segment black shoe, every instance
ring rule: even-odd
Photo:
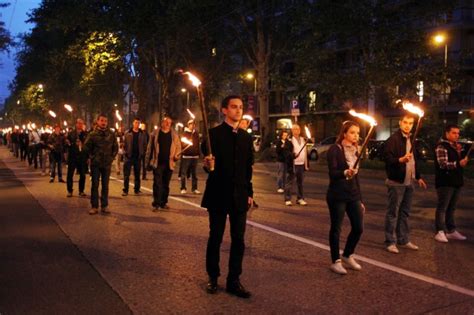
[[[128,192],[123,191],[122,194],[122,196],[128,196]]]
[[[251,293],[245,289],[238,279],[237,281],[230,282],[230,284],[228,281],[226,288],[226,292],[241,298],[249,298],[251,297]]]
[[[81,197],[85,197],[86,195],[84,192],[80,192],[79,195]]]
[[[58,182],[62,183],[66,183],[65,182],[63,179],[59,179]]]
[[[217,282],[217,278],[213,278],[211,276],[208,281],[206,289],[207,293],[212,294],[216,294],[217,292],[218,286]]]
[[[54,178],[51,178],[49,182],[49,183],[53,183],[54,182]]]
[[[133,192],[136,194],[134,195],[141,195],[142,193],[140,190],[138,191]]]
[[[166,204],[161,206],[160,207],[160,208],[166,210],[170,209],[170,207]]]
[[[110,214],[110,212],[107,207],[101,207],[101,214],[106,215]]]

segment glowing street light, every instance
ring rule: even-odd
[[[44,88],[43,84],[38,84],[38,87],[37,85],[38,89],[43,90],[43,86]]]
[[[248,80],[254,80],[254,93],[256,96],[257,92],[257,80],[256,76],[252,73],[251,74],[250,72],[245,74],[245,79]]]
[[[64,104],[64,108],[71,113],[73,112],[73,110],[72,106],[68,104]]]
[[[448,40],[446,35],[441,33],[440,33],[433,35],[433,41],[435,45],[439,46],[444,44],[444,65],[445,71],[444,76],[444,110],[443,114],[444,118],[444,123],[446,123],[446,110],[448,99],[448,95],[449,91],[447,74],[448,56],[448,47],[447,40]]]

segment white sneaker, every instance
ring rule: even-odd
[[[301,199],[297,200],[297,202],[299,205],[306,206],[307,204],[307,203],[304,199]]]
[[[186,189],[182,189],[181,192],[181,194],[186,194],[187,190]]]
[[[446,243],[448,243],[448,240],[444,231],[438,231],[438,232],[434,237],[435,240],[439,242]]]
[[[346,275],[347,273],[347,271],[343,266],[341,262],[341,259],[338,259],[335,263],[331,264],[330,269],[332,271],[338,274],[342,275]]]
[[[394,244],[388,246],[387,245],[386,250],[391,253],[398,254],[399,252],[399,251],[396,245]]]
[[[419,250],[419,247],[413,243],[411,242],[409,242],[403,245],[400,245],[400,247],[413,250]]]
[[[460,240],[465,240],[468,238],[457,231],[455,231],[451,233],[447,233],[446,235],[447,239]]]
[[[277,193],[284,193],[284,189],[280,188],[278,190],[277,188]]]
[[[192,191],[194,192],[192,193],[197,194],[199,194],[202,193],[198,190],[196,189]]]
[[[352,255],[347,258],[343,256],[342,257],[342,261],[344,265],[350,269],[357,270],[355,271],[359,271],[362,269],[361,265],[357,263],[357,262],[353,257],[353,255]]]
[[[285,205],[288,206],[292,206],[292,202],[290,201],[285,201]]]

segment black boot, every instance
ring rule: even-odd
[[[212,294],[213,294],[217,293],[217,289],[218,287],[217,282],[217,278],[209,277],[209,281],[208,281],[206,289],[207,293]]]
[[[251,297],[251,293],[245,289],[243,285],[241,284],[239,280],[234,280],[236,281],[227,282],[226,291],[229,293],[241,298],[249,298]]]

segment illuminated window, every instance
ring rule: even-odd
[[[310,91],[308,95],[309,99],[309,103],[308,104],[310,113],[316,111],[316,105],[317,95],[315,91]]]

